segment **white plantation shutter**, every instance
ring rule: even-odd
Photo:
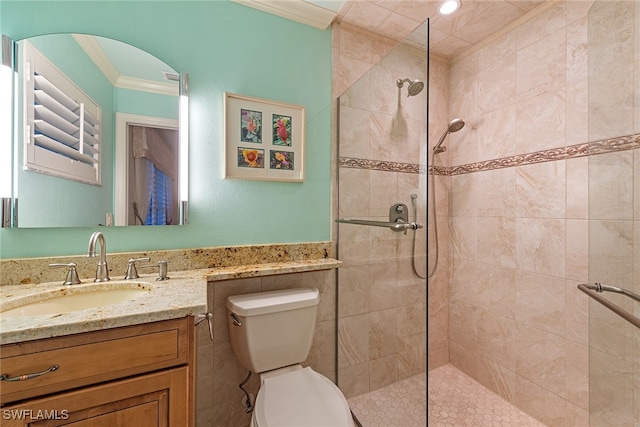
[[[25,165],[27,169],[64,178],[101,186],[101,108],[92,100],[72,81],[29,43],[25,42],[24,46],[25,56],[23,71],[24,76],[25,118]]]

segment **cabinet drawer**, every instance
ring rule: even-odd
[[[0,381],[0,404],[4,404],[31,397],[38,396],[78,387],[188,363],[190,355],[189,329],[193,322],[190,317],[178,319],[41,340],[7,345],[0,347],[0,374],[8,377],[12,377],[45,371],[57,364],[57,369],[37,377],[22,381]]]
[[[191,425],[189,409],[187,405],[188,368],[185,366],[93,386],[6,406],[0,411],[1,415],[0,422],[3,427],[12,427],[72,425],[76,427],[101,427],[124,426],[149,427],[179,427]]]

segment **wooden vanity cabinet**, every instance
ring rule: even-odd
[[[0,381],[0,426],[44,426],[71,425],[75,427],[158,426],[190,426],[194,424],[195,336],[192,316],[183,318],[7,345],[0,346],[0,374],[10,377],[45,371],[55,364],[57,369],[27,380],[14,382]]]

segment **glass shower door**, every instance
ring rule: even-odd
[[[589,418],[591,427],[609,426],[628,427],[640,426],[640,302],[633,297],[640,293],[640,115],[640,85],[639,76],[640,50],[638,32],[640,28],[640,6],[637,2],[596,0],[591,8],[588,17],[589,59],[588,81],[589,97],[589,220],[589,289],[581,289],[590,296],[589,304]]]

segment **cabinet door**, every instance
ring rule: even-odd
[[[82,389],[75,391],[24,402],[3,408],[0,423],[3,427],[26,426],[41,427],[58,426],[89,427],[155,427],[159,426],[170,427],[188,426],[189,422],[188,399],[188,367],[182,367]]]

